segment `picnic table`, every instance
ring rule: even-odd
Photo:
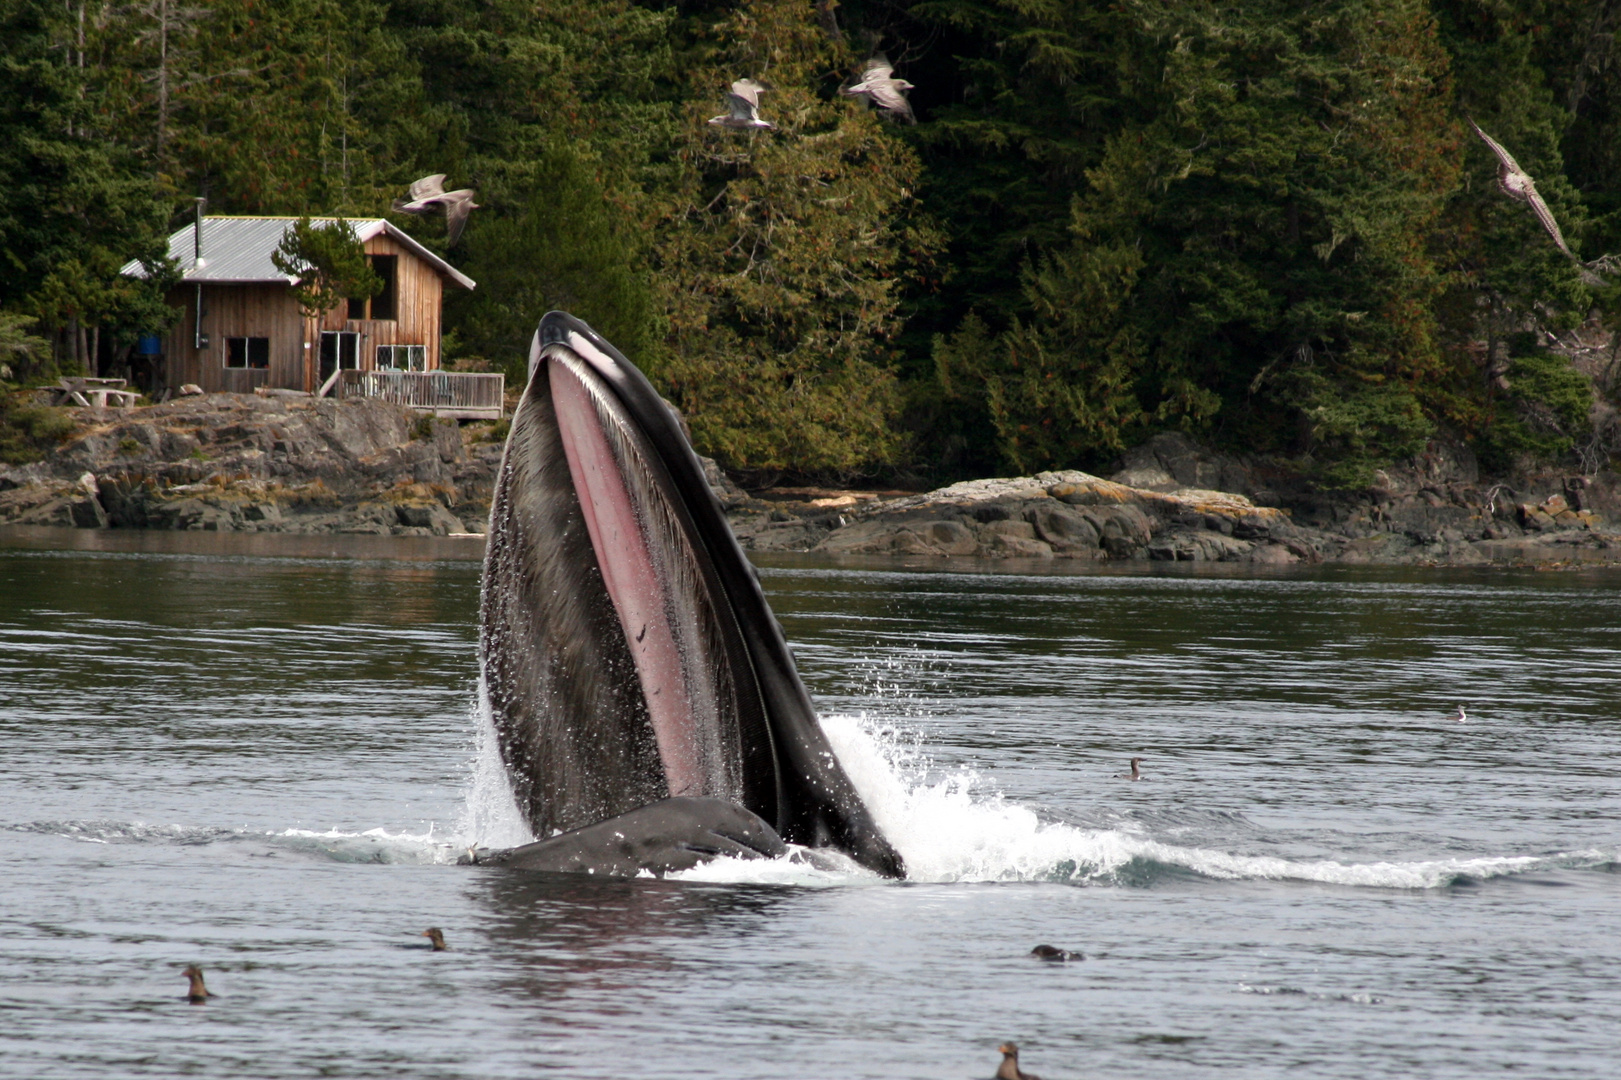
[[[133,407],[140,394],[124,389],[127,380],[120,378],[69,377],[59,379],[58,387],[52,388],[55,395],[52,405],[73,405],[99,409],[108,407],[109,402],[115,407]]]

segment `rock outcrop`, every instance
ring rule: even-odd
[[[823,499],[787,505],[752,502],[732,510],[733,526],[746,548],[865,555],[1247,563],[1251,564],[1376,563],[1431,565],[1621,563],[1621,536],[1614,528],[1621,488],[1613,474],[1558,480],[1559,492],[1514,491],[1500,484],[1482,488],[1471,471],[1423,463],[1365,493],[1327,495],[1289,486],[1288,476],[1269,476],[1238,460],[1208,454],[1177,436],[1162,436],[1134,452],[1111,481],[1077,471],[965,482],[925,494],[886,499]],[[1183,482],[1217,480],[1248,492],[1212,490]],[[814,505],[848,501],[835,509]]]
[[[81,424],[74,436],[44,460],[25,467],[0,468],[0,523],[227,531],[344,532],[419,535],[482,531],[501,448],[499,442],[468,442],[457,422],[416,415],[407,409],[374,400],[329,400],[300,396],[214,394],[185,397],[142,409],[79,410]]]

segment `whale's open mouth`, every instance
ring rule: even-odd
[[[722,799],[756,813],[792,843],[841,849],[875,871],[898,876],[902,868],[832,753],[762,592],[673,413],[634,366],[579,320],[555,311],[542,321],[531,351],[528,383],[512,422],[494,499],[483,592],[481,650],[497,737],[520,805],[537,837],[580,828],[672,796]]]

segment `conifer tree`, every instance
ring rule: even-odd
[[[909,218],[919,167],[915,155],[860,104],[832,92],[859,60],[827,35],[810,6],[787,0],[755,0],[741,5],[715,27],[716,52],[693,72],[678,157],[680,167],[673,202],[659,236],[655,265],[668,313],[668,351],[654,378],[687,417],[699,447],[737,468],[760,474],[863,473],[895,459],[901,443],[893,424],[900,398],[891,360],[901,288],[912,268],[933,251],[933,235]],[[738,132],[705,122],[723,109],[728,84],[746,76],[765,84],[761,112],[777,126],[771,131]]]

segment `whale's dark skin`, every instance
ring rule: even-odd
[[[502,865],[520,869],[555,872],[581,872],[633,878],[644,871],[658,875],[688,869],[721,855],[739,858],[776,858],[790,851],[772,826],[740,806],[718,799],[683,797],[663,800],[598,823],[514,849],[490,853],[475,853],[469,861],[482,865]]]
[[[611,874],[682,867],[704,853],[771,856],[782,842],[836,850],[882,875],[903,877],[903,862],[876,825],[832,752],[752,568],[735,539],[675,416],[635,366],[578,319],[555,311],[543,318],[531,350],[529,381],[514,415],[493,500],[481,608],[481,661],[496,736],[520,809],[541,842],[476,861]]]

